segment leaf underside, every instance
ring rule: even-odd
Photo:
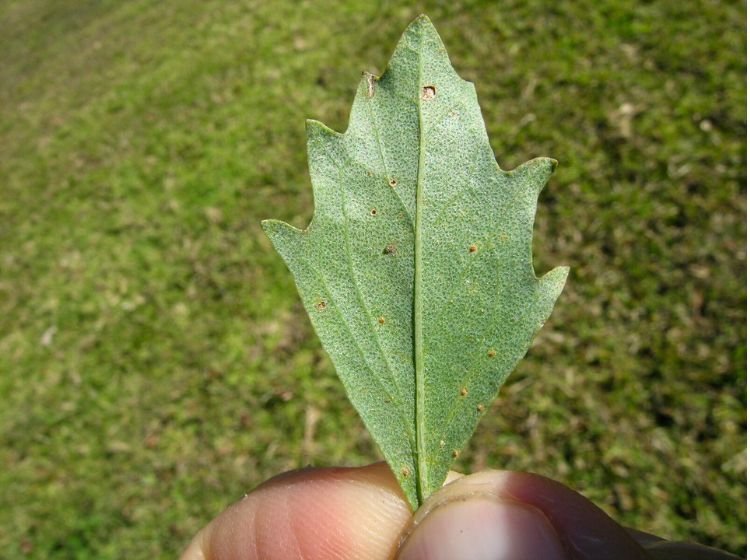
[[[313,220],[304,232],[274,219],[263,222],[264,229],[293,274],[307,312],[353,403],[392,469],[413,509],[444,483],[450,465],[471,436],[481,416],[548,317],[565,281],[568,269],[560,266],[538,279],[533,270],[531,247],[537,197],[557,164],[553,159],[536,158],[508,173],[500,169],[489,144],[473,84],[461,79],[453,69],[441,40],[428,18],[421,15],[405,30],[382,78],[365,74],[357,90],[347,131],[342,135],[315,121],[307,121],[308,153],[315,203]]]

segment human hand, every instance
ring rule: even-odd
[[[393,558],[400,560],[559,560],[725,560],[738,558],[727,553],[693,544],[668,542],[653,536],[623,528],[587,499],[557,482],[537,475],[503,471],[486,471],[466,476],[451,473],[448,483],[431,497],[414,517],[387,465],[379,463],[361,468],[306,469],[283,474],[269,480],[220,515],[194,537],[180,560],[385,560]]]

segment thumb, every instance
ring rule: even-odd
[[[619,525],[584,497],[558,483],[540,476],[525,473],[486,471],[461,478],[436,492],[416,515],[414,525],[401,550],[398,560],[451,560],[469,558],[476,560],[510,560],[533,559],[556,560],[591,560],[605,558],[612,560],[636,560],[649,558],[643,548]]]
[[[306,469],[283,474],[268,481],[217,517],[195,537],[183,554],[180,560],[287,560],[294,558],[309,560],[345,560],[354,559],[385,560],[394,556],[399,538],[411,519],[412,514],[395,479],[384,462],[361,468],[336,468]]]

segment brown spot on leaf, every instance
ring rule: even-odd
[[[492,349],[490,349],[489,351],[488,349],[487,356],[490,358],[494,358],[497,354],[496,350]]]
[[[459,457],[460,453],[459,450],[453,450],[452,452],[452,456],[454,459]]]
[[[460,394],[463,398],[464,397],[468,395],[468,390],[466,387],[463,387],[462,389],[461,387]]]
[[[383,254],[388,255],[392,255],[396,253],[397,249],[395,245],[393,244],[389,244],[383,249]]]
[[[378,212],[376,208],[372,208],[370,211],[370,213],[372,216],[376,216]]]
[[[405,466],[401,468],[401,475],[406,478],[406,477],[410,476],[411,472],[409,468]]]
[[[381,325],[385,324],[386,320],[385,321],[385,317],[381,316],[379,317],[378,318],[378,323]]]
[[[475,244],[471,244],[469,247],[469,253],[476,253],[478,249],[477,245]]]
[[[476,410],[481,413],[482,412],[483,412],[485,408],[483,404],[479,404],[476,406]]]
[[[398,182],[396,178],[395,177],[391,177],[389,181],[389,186],[394,188],[397,186]]]
[[[327,302],[324,300],[318,300],[314,305],[317,311],[321,312],[325,310],[327,307]]]
[[[427,85],[422,88],[421,100],[428,101],[432,99],[436,96],[436,89],[434,85]]]

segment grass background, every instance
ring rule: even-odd
[[[361,70],[381,72],[404,26],[421,11],[431,15],[461,76],[475,81],[495,153],[506,170],[538,154],[556,157],[561,164],[541,199],[534,244],[537,271],[568,263],[572,275],[550,321],[487,415],[456,468],[468,470],[490,467],[530,470],[554,477],[583,492],[622,522],[672,538],[691,539],[745,554],[746,295],[745,18],[743,3],[731,1],[547,1],[373,3],[357,0],[308,2],[1,0],[0,5],[0,506],[0,558],[172,558],[202,524],[264,478],[300,465],[364,464],[379,454],[350,407],[298,301],[291,277],[258,228],[261,218],[276,217],[304,227],[313,210],[304,147],[304,119],[312,116],[342,131]]]

